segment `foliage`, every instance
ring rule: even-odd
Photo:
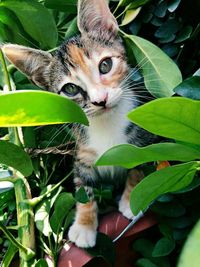
[[[175,266],[182,245],[189,231],[199,218],[199,166],[200,150],[199,141],[200,125],[198,120],[200,88],[198,67],[199,45],[198,41],[200,29],[198,13],[200,6],[197,0],[188,1],[174,0],[122,0],[118,1],[110,0],[110,6],[120,25],[120,33],[125,43],[129,62],[132,66],[136,65],[137,69],[132,75],[133,83],[149,96],[141,96],[141,101],[145,103],[144,98],[159,98],[136,109],[127,115],[131,121],[156,134],[172,139],[167,142],[142,148],[129,145],[122,145],[112,148],[98,160],[98,165],[118,165],[128,168],[142,165],[148,176],[137,185],[131,196],[131,206],[134,214],[150,205],[158,220],[158,225],[148,234],[134,243],[134,247],[143,257],[137,261],[137,266]],[[53,126],[43,126],[49,124],[71,122],[87,123],[87,119],[78,106],[62,97],[39,91],[38,87],[30,83],[27,78],[11,65],[6,67],[2,56],[2,66],[0,73],[0,103],[1,107],[0,116],[0,140],[0,177],[1,181],[0,190],[0,222],[5,234],[0,240],[0,259],[4,257],[3,266],[8,266],[19,249],[22,267],[28,262],[29,266],[46,266],[45,254],[51,256],[55,266],[67,230],[74,217],[74,207],[75,201],[87,202],[87,196],[84,190],[80,189],[73,198],[71,184],[67,179],[71,175],[72,163],[71,157],[51,154],[41,154],[32,159],[24,150],[30,149],[50,149],[55,146],[68,142],[68,150],[71,150],[74,142],[69,125]],[[76,0],[43,0],[1,0],[0,5],[0,42],[10,42],[53,51],[65,38],[69,38],[78,32],[76,16]],[[112,242],[104,236],[99,235],[97,247],[87,251],[94,255],[98,255],[113,263],[114,253]],[[196,250],[198,239],[199,224],[197,224],[184,248],[179,265],[183,263],[187,266],[187,253],[194,244],[193,257],[198,259]],[[111,189],[95,189],[96,198],[104,204],[111,199]],[[168,160],[172,166],[159,171],[145,163]],[[24,235],[24,226],[28,221],[30,225],[28,234]],[[17,215],[16,207],[23,215],[21,219]],[[33,223],[36,225],[36,236],[32,230]],[[30,242],[36,238],[36,246]],[[156,235],[156,244],[151,235]],[[17,92],[6,92],[15,88]],[[170,97],[175,93],[181,97]],[[27,193],[31,189],[32,196]],[[102,243],[107,245],[104,250]],[[21,128],[15,126],[30,126]],[[29,127],[36,125],[41,127]],[[194,7],[191,11],[190,5]],[[17,236],[19,241],[15,242]]]

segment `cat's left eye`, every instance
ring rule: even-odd
[[[68,83],[66,84],[61,88],[60,93],[63,93],[67,95],[68,96],[72,97],[76,95],[80,92],[80,87],[72,83]]]
[[[112,68],[113,63],[111,58],[106,58],[100,62],[99,67],[99,72],[102,74],[106,74],[110,72]]]

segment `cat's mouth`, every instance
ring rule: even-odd
[[[116,104],[112,106],[99,107],[97,110],[97,108],[90,110],[86,111],[86,115],[89,117],[95,117],[108,114],[114,111],[118,105]]]

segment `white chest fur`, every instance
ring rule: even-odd
[[[128,124],[127,113],[133,108],[132,103],[131,103],[127,101],[123,101],[117,108],[112,111],[106,112],[103,115],[95,117],[90,119],[90,124],[88,128],[88,137],[89,135],[88,145],[92,148],[97,152],[98,156],[102,155],[104,152],[113,146],[120,144],[127,143],[127,138],[125,133],[125,129]]]

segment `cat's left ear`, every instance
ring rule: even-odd
[[[25,46],[9,44],[4,44],[6,45],[1,46],[1,48],[7,59],[16,66],[16,68],[20,70],[22,72],[37,85],[44,88],[46,87],[45,74],[52,59],[52,55],[50,53],[43,51],[26,47]]]
[[[78,27],[80,31],[82,34],[86,33],[91,35],[104,34],[109,33],[110,36],[116,36],[118,31],[118,26],[117,22],[115,18],[110,11],[108,4],[106,0],[79,0],[78,3]]]

